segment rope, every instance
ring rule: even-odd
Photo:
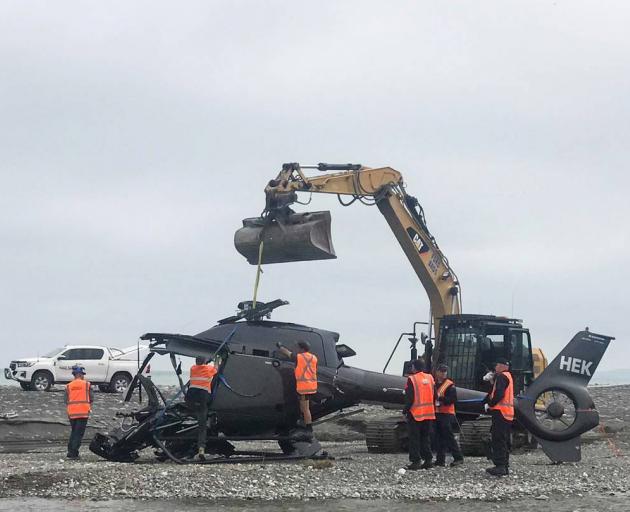
[[[256,308],[257,294],[259,285],[260,277],[262,271],[261,267],[263,251],[264,241],[261,239],[259,246],[258,262],[256,275],[254,287],[253,299],[252,308],[254,309]]]
[[[600,423],[599,428],[600,433],[605,436],[606,439],[608,443],[612,453],[617,457],[622,457],[623,455],[622,451],[621,450],[612,440],[607,434],[605,431],[605,427],[604,427],[603,423]]]
[[[260,392],[256,394],[252,395],[243,394],[238,392],[231,387],[225,378],[222,374],[218,375],[220,382],[221,382],[231,391],[235,394],[240,397],[249,398],[255,398],[261,395],[262,393]]]

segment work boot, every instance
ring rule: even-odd
[[[485,469],[487,473],[494,476],[507,476],[509,473],[508,468],[504,466],[495,466],[493,467]]]
[[[451,462],[450,467],[457,467],[455,466],[463,465],[464,462],[463,458],[461,459],[456,459]]]
[[[68,454],[66,458],[69,460],[79,460],[80,458],[78,454],[76,455],[72,454]]]
[[[305,425],[306,430],[311,433],[313,432],[312,424],[309,424]]]
[[[421,469],[426,469],[424,470],[430,469],[434,467],[434,465],[430,460],[426,460],[421,466]]]
[[[422,466],[419,460],[410,464],[406,467],[407,470],[414,471],[422,469]]]
[[[435,464],[434,465],[438,467],[445,467],[446,464],[445,461],[441,460],[436,460]]]
[[[197,456],[198,460],[203,461],[205,461],[205,449],[203,448],[199,448]]]

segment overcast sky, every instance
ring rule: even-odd
[[[18,357],[38,355],[62,344],[95,343],[127,347],[146,331],[198,333],[234,311],[238,301],[251,298],[255,272],[233,248],[233,235],[243,218],[258,215],[264,205],[263,188],[285,162],[355,162],[374,167],[390,165],[402,172],[410,192],[422,201],[430,228],[462,282],[464,312],[517,316],[531,329],[534,343],[553,357],[576,332],[588,326],[595,332],[617,336],[599,368],[629,368],[628,317],[630,110],[630,7],[627,2],[533,1],[297,2],[293,1],[131,2],[31,2],[3,0],[0,4],[0,320],[1,366]],[[378,210],[360,205],[342,209],[334,197],[316,196],[309,209],[331,209],[337,260],[266,267],[259,298],[291,301],[273,317],[334,330],[359,353],[349,364],[380,370],[399,333],[428,316],[427,296]],[[397,373],[408,353],[404,348],[391,368]]]

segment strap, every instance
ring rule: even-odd
[[[261,395],[262,393],[260,392],[254,395],[249,395],[240,393],[233,389],[229,384],[223,375],[219,375],[219,380],[231,391],[238,396],[248,398],[255,398]]]

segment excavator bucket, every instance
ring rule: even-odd
[[[260,241],[264,241],[261,264],[265,264],[330,259],[336,258],[331,237],[331,218],[329,210],[320,212],[293,213],[287,219],[270,221],[263,218],[249,218],[243,220],[243,227],[236,231],[234,239],[235,248],[253,265],[258,265]]]

